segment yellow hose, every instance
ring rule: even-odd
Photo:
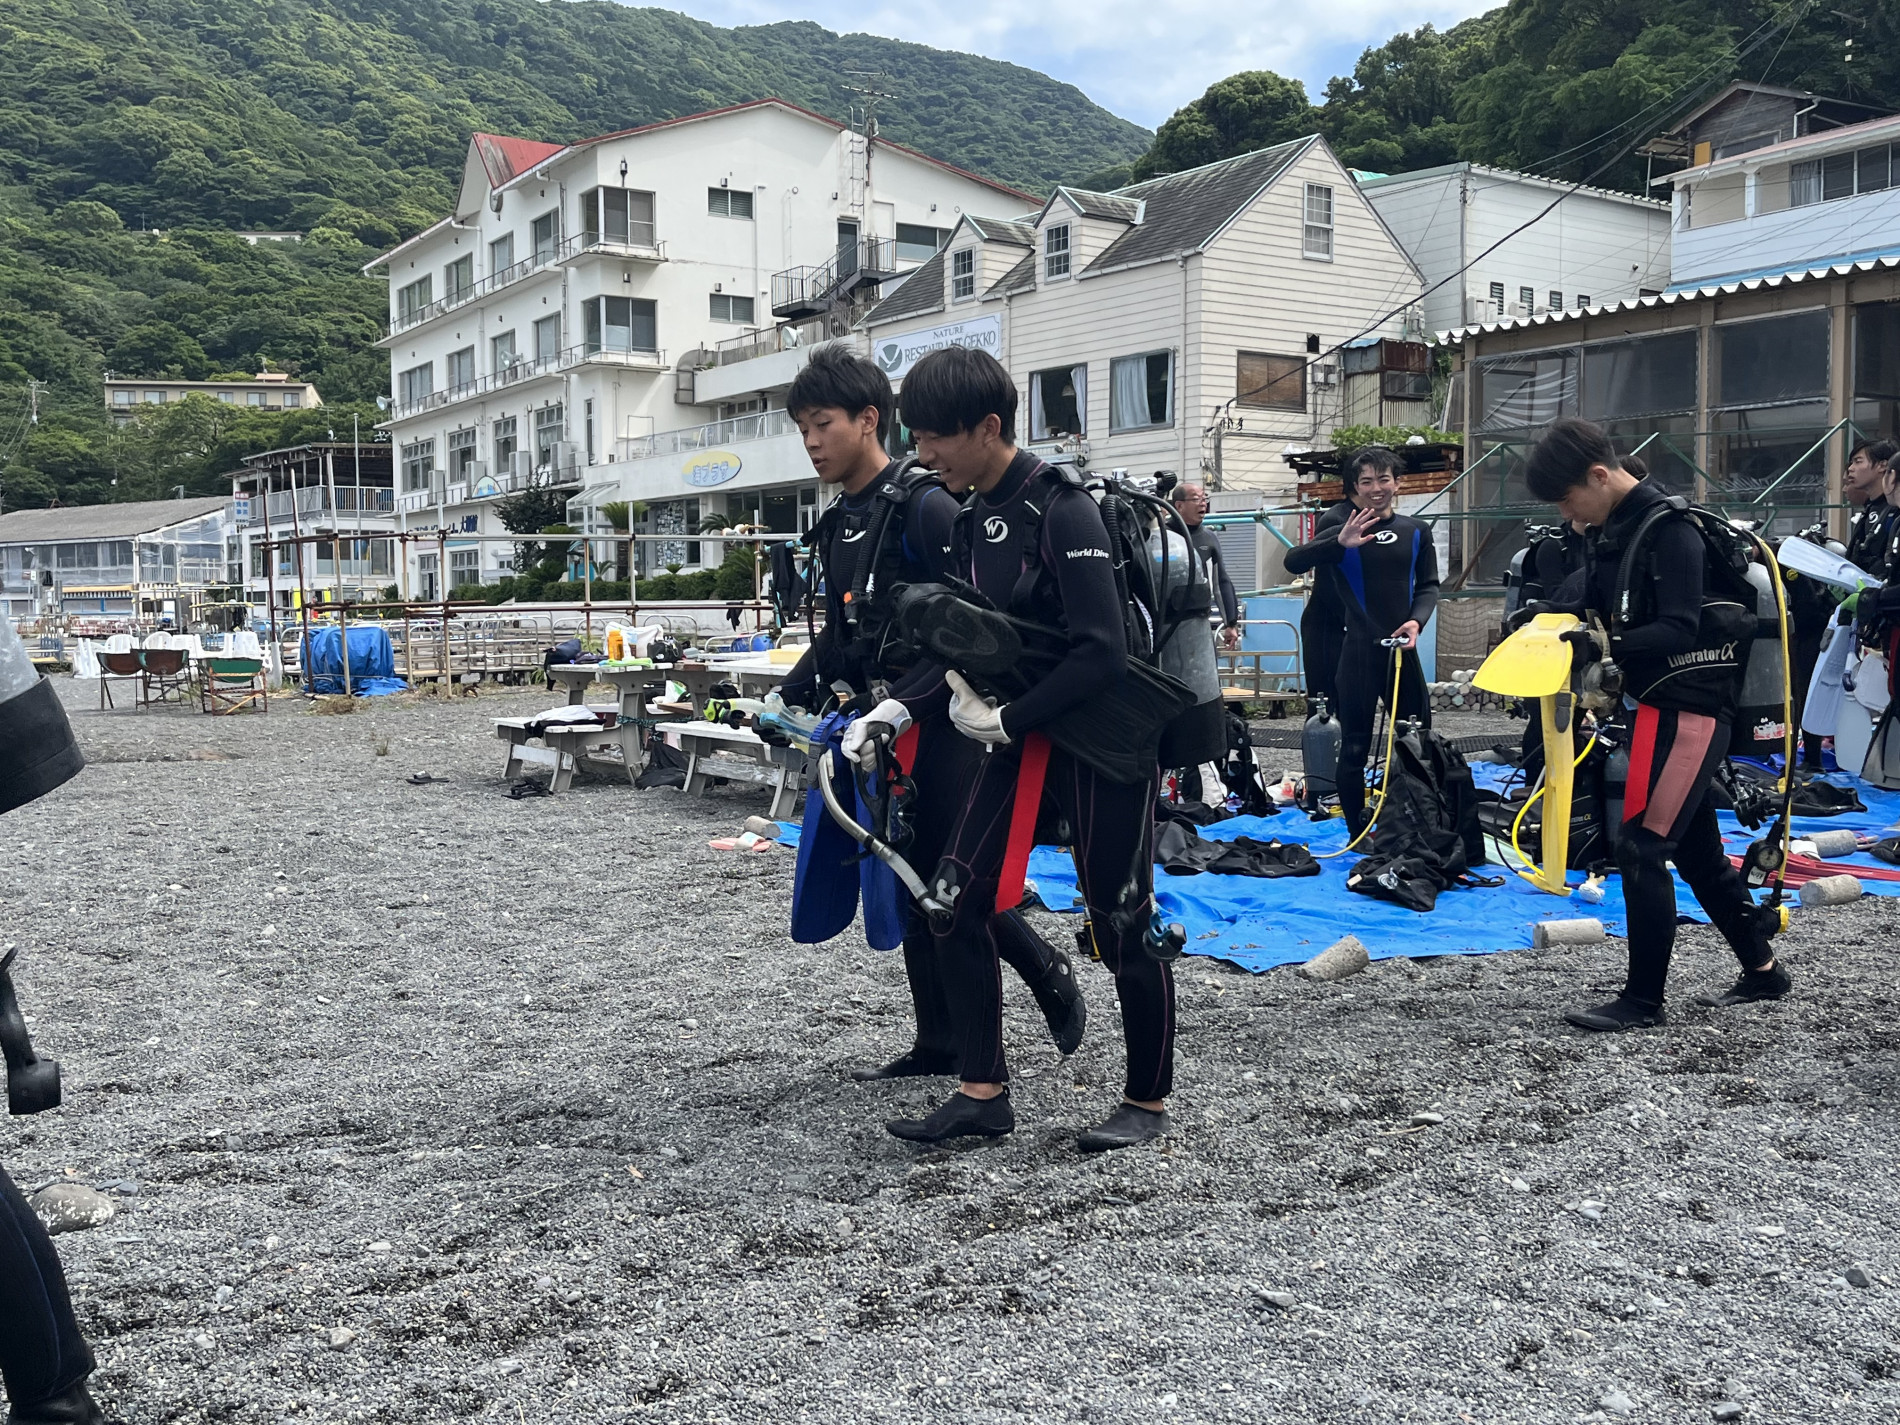
[[[1397,720],[1396,711],[1402,672],[1403,647],[1395,644],[1392,649],[1393,659],[1393,679],[1386,719],[1387,742],[1381,776],[1373,807],[1362,830],[1337,851],[1316,856],[1314,860],[1331,859],[1350,852],[1373,829],[1382,810],[1389,784]]]
[[[1530,858],[1522,851],[1519,838],[1521,824],[1530,809],[1544,794],[1544,783],[1541,777],[1539,784],[1512,822],[1510,839],[1511,849],[1526,866],[1534,865]],[[1597,737],[1594,732],[1573,762],[1573,767],[1579,766],[1596,743]],[[1511,867],[1513,871],[1522,878],[1542,886],[1537,876],[1522,867]]]

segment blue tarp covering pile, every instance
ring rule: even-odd
[[[386,630],[374,625],[359,625],[348,628],[350,692],[357,695],[380,696],[406,690],[407,683],[393,674],[393,646]],[[342,631],[334,626],[308,630],[303,659],[306,685],[310,691],[321,694],[345,693],[342,658]]]
[[[1189,953],[1221,958],[1255,971],[1307,961],[1348,933],[1358,936],[1374,959],[1488,953],[1530,947],[1534,921],[1600,917],[1612,934],[1623,934],[1625,911],[1618,877],[1608,879],[1601,904],[1551,897],[1496,864],[1477,869],[1486,875],[1506,874],[1503,887],[1444,891],[1432,912],[1422,913],[1346,890],[1347,871],[1360,859],[1356,853],[1323,862],[1320,876],[1269,880],[1227,875],[1176,876],[1156,868],[1156,890],[1166,917],[1186,927]],[[1206,840],[1228,840],[1242,835],[1307,843],[1316,856],[1339,849],[1347,839],[1342,819],[1314,823],[1295,810],[1269,818],[1236,817],[1199,830]],[[1900,822],[1900,794],[1881,791],[1838,774],[1826,780],[1854,787],[1869,811],[1824,818],[1795,818],[1796,837],[1834,827],[1869,835],[1888,833]],[[1080,907],[1072,861],[1067,852],[1040,846],[1032,854],[1028,871],[1045,905],[1060,910]],[[1741,828],[1729,812],[1718,814],[1730,852],[1740,854],[1758,835]],[[1687,888],[1678,883],[1678,914],[1697,922],[1705,919]],[[1847,872],[1883,864],[1863,854],[1833,862]],[[1900,896],[1900,882],[1866,880],[1866,889],[1875,895]]]

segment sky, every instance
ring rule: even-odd
[[[803,18],[838,32],[866,32],[941,48],[972,52],[1034,68],[1080,88],[1100,106],[1151,129],[1218,79],[1246,69],[1268,69],[1305,82],[1310,97],[1318,101],[1330,76],[1349,73],[1362,50],[1430,22],[1441,29],[1503,2],[1478,0],[1282,0],[1272,6],[1223,0],[1081,0],[884,0],[660,0],[668,7],[725,27]]]

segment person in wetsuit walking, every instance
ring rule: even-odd
[[[820,480],[841,490],[812,533],[826,606],[824,626],[778,690],[788,705],[816,708],[841,684],[863,709],[883,704],[888,688],[908,667],[889,635],[889,607],[896,585],[938,579],[946,563],[958,500],[924,469],[901,470],[883,449],[893,401],[888,378],[871,362],[839,345],[819,348],[791,385],[786,404]],[[918,908],[909,907],[903,957],[917,1022],[913,1047],[888,1063],[852,1070],[857,1081],[946,1074],[956,1069],[956,1037],[929,930]],[[1073,1053],[1084,1032],[1087,1011],[1068,954],[1048,945],[1013,908],[997,916],[990,928],[997,953],[1030,987],[1060,1053]],[[920,722],[911,776],[915,792],[910,854],[924,872],[936,864],[960,801],[956,782],[943,779],[953,766],[941,746],[961,741],[944,715]],[[863,601],[850,599],[863,571],[870,574]],[[882,559],[883,569],[862,571],[862,560]],[[890,511],[881,528],[876,516],[881,505]]]
[[[1337,778],[1339,802],[1354,837],[1365,828],[1365,774],[1378,706],[1393,696],[1392,650],[1385,641],[1397,639],[1402,659],[1397,708],[1387,707],[1388,717],[1415,718],[1430,726],[1429,698],[1415,643],[1435,610],[1439,589],[1437,561],[1430,530],[1415,519],[1395,512],[1398,462],[1392,451],[1368,446],[1350,461],[1352,511],[1333,528],[1322,528],[1313,539],[1286,553],[1285,568],[1296,574],[1316,569],[1333,583],[1347,620],[1335,677],[1335,711],[1340,724],[1341,746]]]
[[[955,491],[974,491],[957,522],[953,571],[1001,610],[1061,630],[1066,648],[1048,673],[1003,706],[981,698],[955,670],[930,670],[895,694],[914,718],[946,707],[964,745],[957,758],[962,808],[931,886],[954,910],[936,940],[961,1035],[960,1089],[924,1119],[898,1119],[887,1126],[895,1136],[919,1142],[1006,1134],[1015,1128],[1002,1043],[998,965],[985,930],[1001,884],[1012,816],[1025,769],[1047,757],[1037,809],[1071,848],[1094,942],[1116,982],[1128,1055],[1122,1104],[1077,1140],[1084,1152],[1120,1148],[1152,1140],[1172,1128],[1164,1103],[1173,1086],[1174,997],[1170,969],[1146,950],[1145,932],[1152,905],[1152,775],[1130,784],[1114,782],[1060,747],[1046,746],[1037,729],[1116,686],[1125,675],[1127,649],[1123,601],[1114,577],[1106,527],[1094,499],[1015,444],[1016,391],[1005,368],[986,353],[953,347],[927,355],[906,377],[900,405],[921,457]]]
[[[1709,787],[1728,751],[1740,670],[1703,655],[1701,631],[1706,588],[1704,541],[1688,517],[1664,513],[1638,546],[1626,610],[1619,589],[1621,567],[1636,533],[1649,517],[1669,508],[1669,496],[1652,481],[1639,481],[1622,467],[1604,431],[1583,420],[1565,419],[1552,424],[1528,456],[1526,476],[1532,495],[1555,504],[1563,518],[1590,527],[1583,604],[1569,612],[1597,614],[1610,632],[1609,658],[1622,669],[1629,768],[1622,825],[1616,829],[1616,852],[1627,908],[1629,966],[1624,992],[1609,1003],[1565,1014],[1569,1024],[1595,1032],[1663,1024],[1666,980],[1676,932],[1676,895],[1671,861],[1742,964],[1742,975],[1730,991],[1701,997],[1702,1004],[1725,1006],[1782,997],[1792,985],[1769,944],[1773,914],[1753,904],[1741,875],[1726,856]]]

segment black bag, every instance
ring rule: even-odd
[[[683,787],[686,773],[687,760],[684,754],[660,737],[652,736],[647,745],[648,763],[635,780],[635,787],[642,790],[657,787]]]
[[[1239,814],[1254,816],[1277,815],[1278,808],[1265,791],[1246,720],[1236,711],[1229,708],[1226,712],[1227,750],[1220,767],[1221,776],[1230,796],[1239,798]]]
[[[1478,797],[1468,766],[1443,737],[1427,730],[1395,740],[1384,801],[1365,856],[1349,873],[1347,889],[1424,911],[1432,910],[1439,892],[1457,883],[1471,864],[1483,864],[1482,835],[1477,818]]]

